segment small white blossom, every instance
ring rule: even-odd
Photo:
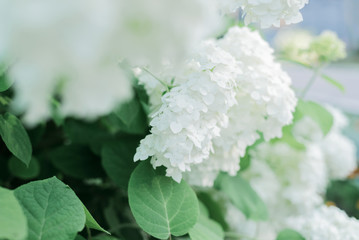
[[[220,2],[220,8],[225,12],[229,12],[234,11],[240,7],[242,8],[245,15],[245,23],[247,24],[255,22],[255,23],[259,23],[262,28],[267,28],[272,26],[279,27],[282,19],[286,24],[292,24],[300,22],[303,20],[300,10],[310,1],[308,0],[225,0]]]

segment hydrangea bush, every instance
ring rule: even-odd
[[[0,160],[0,240],[140,240],[161,239],[222,240],[226,239],[257,240],[357,240],[359,235],[359,221],[334,205],[326,191],[334,181],[346,181],[349,174],[356,182],[354,172],[357,166],[355,145],[343,132],[349,121],[339,109],[304,100],[305,94],[319,75],[341,89],[340,83],[321,73],[323,66],[345,57],[345,46],[334,33],[325,32],[316,38],[303,31],[294,39],[291,32],[278,37],[279,48],[276,53],[261,36],[258,29],[302,22],[301,10],[309,0],[152,0],[65,1],[33,0],[2,0],[0,4]],[[277,55],[313,70],[313,77],[299,94],[292,89],[290,76],[281,68]],[[238,22],[239,14],[245,23]]]

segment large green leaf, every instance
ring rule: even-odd
[[[205,216],[205,215],[201,214],[198,221],[194,227],[189,231],[189,235],[191,239],[192,240],[223,240],[224,238],[224,234],[223,230],[219,224]]]
[[[138,165],[132,174],[130,179],[128,192],[130,208],[137,222],[142,229],[151,235],[160,239],[167,239],[170,235],[179,236],[185,234],[196,224],[199,214],[198,200],[194,192],[186,182],[178,183],[168,177],[163,176],[159,172],[154,170],[148,161]]]
[[[333,124],[334,120],[332,115],[330,112],[320,105],[314,102],[308,101],[299,100],[297,106],[295,114],[295,120],[299,120],[300,119],[304,116],[308,116],[318,124],[323,132],[325,136],[330,130]]]
[[[118,141],[105,144],[102,150],[102,163],[103,167],[110,178],[119,186],[125,189],[127,189],[129,179],[132,172],[138,164],[133,161],[133,157],[136,151],[136,149],[139,144],[139,138],[129,137],[126,139],[118,140]]]
[[[64,173],[70,176],[77,178],[94,178],[103,176],[104,172],[101,166],[101,162],[99,158],[91,152],[89,148],[85,146],[81,145],[73,144],[74,145],[61,146],[53,150],[49,153],[49,157],[52,162],[56,168],[60,170]]]
[[[229,227],[227,223],[225,218],[226,210],[224,207],[225,205],[224,199],[214,199],[212,196],[213,195],[220,194],[213,189],[210,190],[211,191],[205,191],[207,192],[201,192],[197,193],[199,199],[205,206],[209,213],[209,217],[219,223],[223,229],[228,230]],[[214,193],[211,195],[210,192]]]
[[[101,227],[93,217],[86,207],[83,205],[85,213],[86,219],[86,221],[85,225],[89,228],[104,232],[108,234],[110,234],[110,233]]]
[[[7,114],[0,116],[0,133],[2,138],[10,152],[28,166],[30,162],[32,154],[32,146],[29,137],[20,120],[15,116],[9,113],[5,113]]]
[[[295,231],[290,229],[283,229],[278,235],[276,239],[277,240],[305,240],[305,239],[302,235]]]
[[[9,171],[10,171],[12,175],[21,179],[27,180],[28,179],[32,179],[36,177],[40,174],[40,165],[38,161],[34,156],[28,166],[28,167],[21,162],[20,160],[13,156],[9,161],[8,164]]]
[[[27,240],[47,240],[51,239],[62,240],[70,240],[74,239],[77,233],[82,230],[85,224],[85,214],[83,206],[81,202],[73,191],[66,185],[56,178],[55,177],[44,180],[36,181],[21,186],[14,191],[16,197],[19,201],[23,209],[28,221],[29,234]]]
[[[265,204],[261,198],[258,195],[252,188],[248,182],[242,178],[239,174],[235,177],[231,177],[223,174],[223,175],[220,181],[220,187],[223,192],[229,197],[232,202],[238,209],[242,211],[245,216],[250,219],[257,220],[266,220],[268,217],[267,209]]]
[[[140,101],[136,98],[134,98],[128,102],[121,105],[115,112],[115,114],[119,120],[119,122],[118,123],[122,131],[129,133],[138,134],[144,134],[147,130],[148,128],[147,117],[142,107]]]
[[[18,201],[14,196],[13,191],[6,189],[0,187],[0,239],[20,240],[24,240],[27,235],[27,223],[26,218]]]

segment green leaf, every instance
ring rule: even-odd
[[[153,169],[148,160],[138,165],[132,174],[130,179],[128,192],[130,208],[139,226],[145,231],[156,238],[163,239],[167,239],[170,235],[179,236],[185,234],[196,224],[199,214],[198,200],[194,192],[186,182],[178,183],[168,177],[163,176]]]
[[[223,230],[219,224],[214,221],[203,215],[200,215],[199,219],[195,226],[189,231],[189,235],[191,239],[192,240],[223,240],[224,238],[224,234]]]
[[[135,98],[130,101],[121,105],[118,109],[114,112],[118,119],[119,119],[119,123],[122,131],[127,132],[125,133],[139,134],[143,134],[147,132],[148,126],[147,121],[147,117],[143,109],[142,108],[140,101],[136,98]]]
[[[223,174],[223,176],[220,182],[220,186],[221,190],[225,193],[236,207],[243,212],[243,213],[247,218],[255,220],[266,220],[268,217],[267,209],[265,204],[261,198],[258,195],[252,188],[248,182],[242,178],[239,174],[235,177],[231,177]]]
[[[209,213],[209,217],[219,223],[223,229],[227,230],[229,227],[225,219],[226,210],[224,207],[225,203],[224,203],[223,199],[218,199],[214,200],[212,196],[210,195],[208,191],[204,192],[201,192],[197,193],[200,202],[204,204]],[[213,189],[209,190],[212,191],[216,191]],[[213,194],[220,194],[217,192]]]
[[[305,239],[302,235],[295,231],[290,229],[283,229],[278,235],[276,239],[277,240],[305,240]]]
[[[329,83],[336,87],[337,88],[342,92],[344,93],[345,92],[345,88],[341,83],[334,79],[328,76],[329,75],[322,74],[321,77]]]
[[[28,135],[20,120],[15,116],[9,113],[5,113],[7,114],[0,116],[0,130],[1,136],[6,145],[10,152],[28,166],[30,162],[32,154],[32,146]]]
[[[333,124],[334,120],[332,115],[330,112],[320,105],[314,102],[308,101],[299,100],[297,106],[295,114],[295,119],[298,120],[302,118],[303,116],[307,116],[313,119],[319,125],[322,130],[324,135],[326,135],[330,130]]]
[[[271,141],[273,143],[280,141],[281,142],[285,142],[289,145],[295,149],[300,150],[305,150],[306,148],[307,147],[303,144],[297,141],[292,132],[293,127],[293,123],[292,125],[285,126],[282,130],[282,137],[280,138],[276,138]]]
[[[1,68],[0,66],[0,92],[3,92],[7,90],[12,86],[14,81],[9,79],[10,78],[7,78]]]
[[[104,232],[105,233],[110,234],[110,233],[101,227],[93,217],[84,204],[83,206],[86,218],[86,222],[85,225],[89,228]]]
[[[247,148],[245,156],[240,159],[240,171],[244,171],[246,169],[250,166],[251,159]]]
[[[127,137],[126,139],[122,139],[118,141],[105,144],[102,150],[101,157],[102,155],[102,163],[103,167],[108,175],[116,184],[122,188],[127,189],[129,180],[132,172],[138,164],[133,161],[133,157],[136,151],[136,149],[139,144],[140,139],[135,137]]]
[[[62,240],[67,240],[74,239],[77,233],[83,229],[85,222],[85,215],[82,203],[70,188],[55,177],[44,180],[36,181],[21,186],[14,191],[16,197],[21,204],[28,221],[29,234],[27,240],[47,240],[51,239]]]
[[[5,189],[0,187],[0,239],[20,240],[24,240],[27,235],[27,223],[26,218],[19,203],[15,197],[12,190]]]
[[[91,152],[89,148],[81,145],[73,144],[74,145],[61,146],[53,150],[49,153],[49,157],[51,161],[57,169],[70,176],[76,178],[92,178],[101,177],[105,174],[101,166],[101,162],[99,158]]]
[[[9,161],[8,163],[8,167],[11,174],[18,178],[26,180],[35,178],[36,177],[40,174],[40,165],[38,161],[35,157],[32,157],[32,159],[28,167],[26,167],[20,160],[13,156]]]
[[[86,238],[82,237],[84,236],[78,235],[77,235],[75,239],[76,240],[86,240]]]

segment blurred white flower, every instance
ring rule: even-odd
[[[320,144],[324,154],[328,168],[329,174],[330,179],[336,180],[340,179],[344,179],[350,175],[357,167],[356,147],[353,141],[348,138],[342,134],[342,129],[348,125],[348,119],[340,110],[330,106],[326,106],[327,110],[330,111],[333,116],[334,120],[333,125],[331,130],[323,140]]]
[[[240,7],[242,8],[245,16],[245,24],[254,23],[259,23],[262,28],[267,28],[272,26],[279,27],[282,19],[286,24],[291,24],[301,22],[303,19],[300,11],[310,0],[226,0],[222,1],[218,0],[220,1],[220,6],[224,12],[232,12],[236,10]]]
[[[356,218],[348,217],[346,213],[338,208],[334,207],[321,206],[317,209],[307,213],[300,216],[289,218],[286,225],[302,234],[306,240],[357,240],[359,235],[359,222]]]
[[[251,240],[255,239],[262,240],[272,240],[276,239],[277,232],[272,225],[266,222],[249,220],[245,216],[240,210],[229,202],[226,205],[225,219],[228,224],[231,231],[238,233],[239,236],[241,236],[240,240]]]
[[[309,51],[310,45],[314,37],[309,31],[300,29],[296,29],[292,30],[282,30],[277,33],[274,40],[275,49],[279,51],[283,56],[291,60],[294,60],[306,64],[311,64],[316,61],[317,55],[313,51]]]
[[[276,36],[274,41],[275,47],[285,58],[309,65],[318,65],[323,63],[336,61],[342,59],[346,57],[345,43],[340,39],[338,37],[336,33],[331,31],[323,31],[320,35],[316,36],[305,30],[299,29],[293,30],[283,30],[279,32]]]
[[[265,201],[271,213],[272,218],[280,221],[288,215],[292,215],[311,210],[316,206],[322,203],[322,196],[328,183],[327,170],[325,163],[324,157],[319,146],[312,144],[304,151],[298,150],[293,148],[285,143],[279,142],[274,144],[268,143],[262,143],[250,152],[251,156],[251,165],[249,169],[244,172],[244,176],[248,179],[258,193]],[[262,173],[255,168],[262,165]],[[268,185],[273,185],[269,189]]]
[[[317,122],[306,116],[294,123],[293,130],[295,138],[304,144],[305,149],[297,149],[291,146],[283,140],[270,143],[262,143],[250,150],[251,164],[248,169],[243,172],[242,176],[247,179],[266,204],[269,211],[270,224],[276,231],[280,231],[289,217],[301,216],[314,211],[318,206],[322,205],[324,201],[323,196],[330,180],[346,178],[357,167],[356,158],[356,150],[353,142],[343,135],[342,131],[348,121],[345,116],[337,109],[327,106],[327,108],[332,114],[334,118],[334,123],[329,133],[324,136]],[[326,238],[312,238],[317,240]]]
[[[123,0],[110,0],[106,1],[96,0],[63,1],[47,0],[5,0],[0,2],[0,61],[7,61],[13,64],[9,72],[10,78],[15,79],[15,108],[25,111],[24,120],[29,124],[33,125],[49,117],[51,113],[50,100],[55,93],[61,100],[60,112],[66,115],[88,118],[93,118],[107,113],[117,105],[131,97],[131,85],[129,80],[118,65],[119,61],[125,59],[134,65],[149,65],[158,66],[165,58],[175,61],[183,57],[204,38],[213,33],[220,22],[218,13],[214,3],[203,0],[156,0],[152,1],[142,0],[127,1]]]
[[[234,27],[230,29],[223,39],[207,42],[201,52],[197,52],[187,66],[197,66],[183,70],[181,74],[175,76],[174,87],[163,95],[160,110],[153,117],[151,134],[142,142],[134,160],[144,160],[151,156],[154,166],[163,165],[167,167],[167,175],[179,181],[183,173],[186,180],[191,184],[205,186],[211,186],[220,170],[235,175],[239,169],[239,159],[244,155],[246,147],[254,143],[259,137],[258,131],[262,131],[266,140],[281,136],[281,128],[291,122],[296,100],[293,92],[290,87],[290,79],[287,74],[282,71],[280,65],[274,62],[273,51],[260,35],[245,28]],[[147,74],[145,77],[140,77],[140,82],[144,83],[152,103],[157,104],[162,93],[166,88],[157,80]],[[169,85],[170,78],[162,74],[168,80],[160,80]]]

